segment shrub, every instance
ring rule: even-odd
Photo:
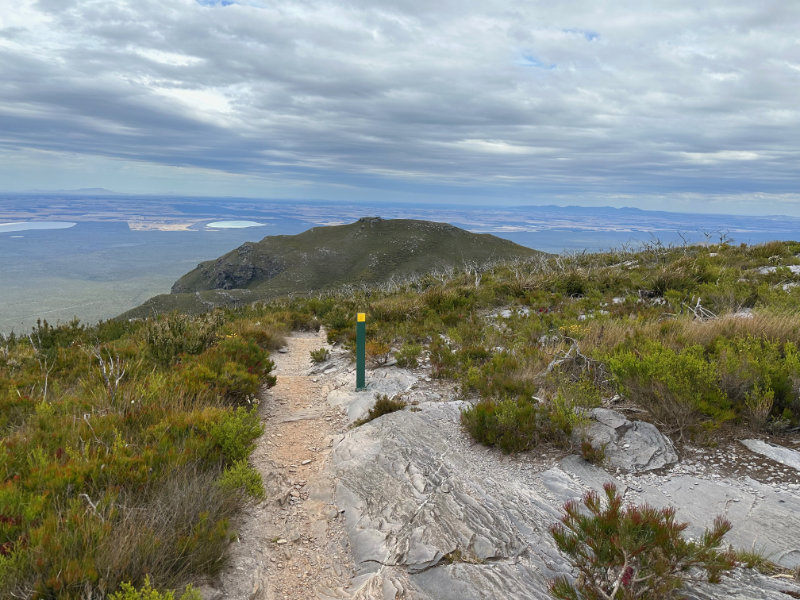
[[[258,501],[264,500],[265,494],[262,477],[260,473],[248,463],[246,459],[242,459],[235,462],[224,470],[219,480],[219,485],[225,490],[230,492],[237,491],[241,491]]]
[[[150,356],[159,363],[166,365],[173,363],[180,354],[199,354],[212,345],[216,340],[216,333],[221,321],[220,313],[211,313],[198,318],[174,312],[148,322],[144,330],[144,339]]]
[[[198,356],[192,358],[181,365],[180,378],[184,387],[188,392],[199,395],[209,391],[221,398],[236,402],[243,402],[257,394],[263,381],[269,386],[275,385],[276,378],[269,374],[275,365],[268,357],[267,353],[251,340],[232,335],[224,339]]]
[[[619,600],[637,599],[664,600],[675,598],[687,581],[700,578],[698,574],[704,572],[711,583],[718,583],[722,574],[734,567],[732,558],[718,551],[724,536],[732,526],[723,517],[717,517],[712,528],[704,533],[699,541],[687,541],[681,535],[689,523],[675,523],[675,508],[656,509],[647,505],[623,507],[623,501],[613,485],[605,484],[605,504],[596,492],[590,491],[583,498],[583,507],[576,501],[566,503],[561,521],[550,529],[557,545],[579,572],[579,577],[573,582],[562,576],[551,583],[551,594],[562,600],[598,599]]]
[[[559,288],[568,296],[575,297],[584,295],[587,288],[587,280],[585,276],[578,271],[574,271],[559,280]]]
[[[488,446],[498,446],[504,453],[519,452],[535,447],[541,440],[547,437],[550,429],[549,417],[545,409],[531,400],[523,399],[512,400],[508,399],[500,401],[484,400],[461,412],[461,422],[473,439]]]
[[[263,433],[263,429],[256,406],[250,409],[240,407],[230,412],[222,419],[211,427],[210,433],[216,445],[221,451],[226,464],[231,465],[248,458],[254,449],[256,444],[255,440]]]
[[[129,582],[122,583],[119,590],[109,596],[109,600],[174,600],[174,591],[169,591],[162,593],[153,588],[147,576],[144,583],[141,588],[137,589]],[[193,589],[189,584],[179,598],[179,600],[203,600],[199,592]]]
[[[406,342],[402,346],[394,355],[398,367],[405,368],[416,368],[418,365],[418,360],[422,350],[422,345],[413,343]]]
[[[354,422],[354,426],[359,426],[383,415],[402,410],[407,404],[405,401],[397,397],[390,398],[386,395],[379,394],[373,407],[368,412],[366,416]]]
[[[328,349],[324,348],[318,348],[320,349],[310,351],[310,357],[313,363],[318,364],[327,361],[329,357],[329,353]]]
[[[605,459],[607,443],[597,446],[592,443],[588,438],[584,437],[581,440],[581,447],[580,445],[581,456],[588,462],[595,465],[602,465]]]
[[[774,407],[778,412],[788,409],[795,414],[800,407],[794,383],[800,378],[800,359],[796,345],[790,341],[783,343],[748,335],[717,339],[711,346],[712,356],[718,368],[720,386],[726,393],[737,410],[758,430],[765,425]]]
[[[365,349],[366,359],[372,367],[379,367],[387,364],[389,358],[390,348],[388,344],[384,342],[376,340],[370,340],[366,342]]]
[[[607,360],[609,369],[628,396],[649,411],[655,419],[671,431],[677,431],[681,440],[686,432],[697,433],[699,424],[714,428],[733,418],[734,414],[725,392],[719,388],[716,367],[707,360],[703,347],[698,345],[690,345],[678,351],[666,347],[657,341],[647,340],[638,349],[619,351]]]

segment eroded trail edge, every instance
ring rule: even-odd
[[[203,590],[206,600],[268,600],[310,598],[328,599],[349,598],[346,588],[353,573],[352,560],[339,511],[334,502],[334,481],[326,468],[334,442],[347,425],[340,412],[325,401],[333,379],[327,376],[349,367],[345,359],[329,361],[324,368],[325,375],[313,372],[310,351],[327,346],[324,331],[295,333],[288,337],[286,347],[273,355],[277,385],[263,392],[259,409],[265,430],[250,461],[262,474],[267,495],[266,500],[245,510],[237,526],[238,538],[232,545],[230,562],[215,584]]]

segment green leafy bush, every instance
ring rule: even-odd
[[[274,363],[269,358],[267,353],[253,341],[236,335],[230,335],[198,356],[192,357],[179,367],[178,371],[183,388],[191,393],[199,395],[209,392],[218,397],[235,402],[246,401],[257,394],[262,383],[272,386],[276,381],[275,377],[269,374],[274,367]]]
[[[722,575],[733,567],[732,557],[719,551],[724,536],[732,527],[722,516],[715,519],[713,527],[702,535],[699,541],[688,541],[681,536],[688,524],[675,522],[675,508],[656,509],[649,506],[623,506],[623,501],[613,485],[606,484],[604,502],[594,490],[584,495],[582,507],[576,500],[565,504],[562,520],[551,528],[551,533],[558,547],[569,559],[580,575],[573,582],[563,576],[551,584],[551,594],[562,600],[634,600],[667,600],[676,598],[687,581],[696,579],[703,572],[711,583],[718,583]]]
[[[547,411],[543,407],[530,400],[522,399],[512,400],[508,399],[503,401],[483,400],[461,412],[461,422],[473,439],[488,446],[498,446],[504,453],[519,452],[533,448],[541,441],[550,437],[551,425]]]
[[[779,415],[785,410],[796,419],[800,412],[800,402],[797,391],[797,383],[800,379],[800,354],[795,343],[789,341],[782,343],[778,341],[748,336],[720,337],[711,345],[711,359],[717,364],[720,388],[725,392],[736,410],[757,430],[764,427],[773,411]]]

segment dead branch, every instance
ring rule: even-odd
[[[91,352],[98,360],[101,372],[101,376],[103,380],[111,402],[114,402],[120,383],[126,372],[126,368],[122,360],[117,354],[116,359],[107,349],[107,359],[103,357],[100,347],[94,347]]]
[[[601,362],[591,358],[581,353],[577,340],[567,336],[562,337],[571,343],[569,349],[561,355],[554,357],[540,376],[546,376],[563,365],[568,365],[581,374],[590,372],[596,384],[605,384],[608,380],[604,366]]]
[[[692,313],[695,319],[702,321],[716,319],[717,315],[701,305],[701,298],[698,297],[694,306],[686,303],[682,303],[686,310]],[[691,301],[695,301],[693,296]]]

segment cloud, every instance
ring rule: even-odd
[[[538,200],[558,195],[625,194],[632,199],[652,193],[788,194],[796,191],[800,129],[798,45],[794,24],[800,20],[800,5],[785,2],[760,5],[745,1],[659,2],[645,7],[631,1],[562,3],[493,1],[477,2],[402,0],[394,2],[156,0],[38,0],[0,18],[0,147],[32,156],[39,150],[149,165],[163,174],[165,168],[197,169],[253,178],[253,194],[262,193],[257,181],[299,182],[321,195],[338,186],[373,191],[406,189],[409,194],[459,194],[468,188],[484,197]],[[176,175],[176,191],[189,190],[185,181]]]

